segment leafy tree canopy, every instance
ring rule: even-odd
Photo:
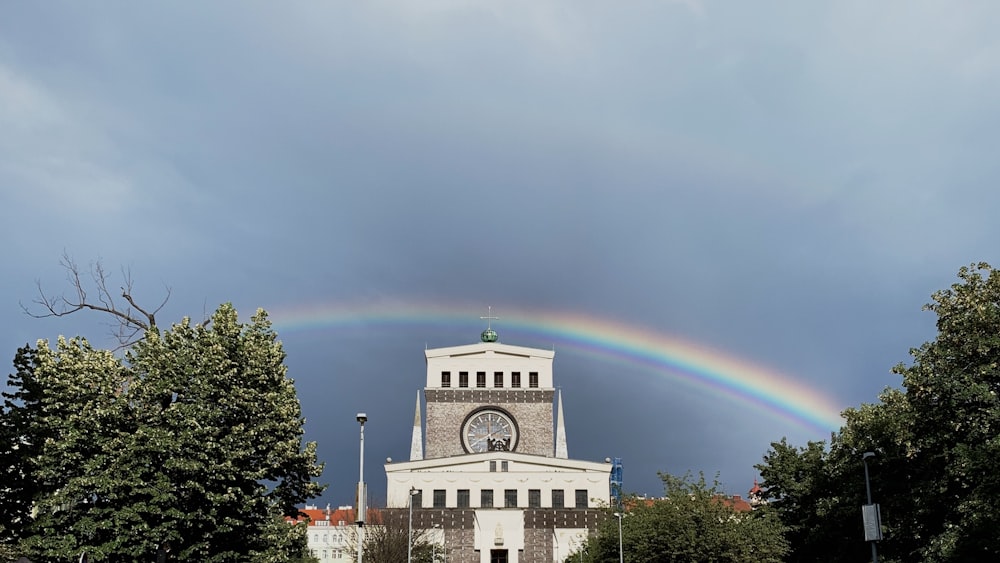
[[[937,314],[937,338],[911,350],[912,364],[897,364],[892,371],[902,377],[902,389],[888,388],[879,395],[879,402],[845,410],[843,428],[832,436],[830,443],[812,443],[803,449],[790,446],[784,441],[773,443],[759,468],[772,505],[791,529],[792,561],[858,561],[867,555],[859,507],[866,502],[862,454],[873,451],[875,457],[869,459],[873,500],[881,505],[884,537],[878,548],[883,561],[946,562],[1000,560],[1000,475],[996,470],[1000,451],[1000,272],[983,262],[959,269],[957,283],[934,294],[925,309]]]
[[[619,522],[619,515],[610,511],[594,536],[589,539],[581,554],[575,555],[566,561],[615,562],[619,561],[619,523],[621,532],[621,546],[625,561],[638,563],[699,562],[780,562],[787,549],[783,534],[784,528],[773,513],[767,510],[740,513],[721,491],[717,481],[709,485],[702,474],[695,480],[690,474],[680,477],[661,473],[666,498],[654,500],[627,498],[625,505],[630,507]]]
[[[301,555],[305,545],[305,530],[287,524],[282,517],[297,514],[296,505],[318,495],[323,488],[312,480],[320,474],[314,443],[302,444],[303,420],[292,380],[287,377],[283,349],[262,309],[247,324],[239,323],[235,309],[226,303],[204,324],[192,325],[188,319],[162,332],[154,325],[120,358],[110,351],[93,348],[85,338],[60,338],[53,349],[46,340],[18,351],[0,419],[2,467],[12,467],[12,486],[0,491],[4,522],[12,522],[3,541],[36,561],[65,561],[86,550],[92,561],[150,560],[160,546],[167,542],[176,561],[284,561]]]

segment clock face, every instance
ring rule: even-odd
[[[471,453],[478,453],[490,451],[511,451],[516,448],[518,437],[517,427],[512,417],[506,412],[496,409],[483,409],[473,413],[465,422],[462,427],[463,444],[466,450]]]

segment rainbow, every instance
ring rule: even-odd
[[[800,425],[826,433],[841,427],[840,408],[829,398],[788,376],[716,350],[639,326],[573,312],[526,310],[504,307],[496,310],[501,318],[496,324],[502,342],[506,333],[527,334],[594,355],[637,366],[644,370],[692,387],[723,395],[744,404],[749,404]],[[486,327],[474,312],[481,308],[476,306],[381,301],[368,304],[326,304],[274,309],[271,315],[273,326],[279,333],[376,325],[441,325]]]

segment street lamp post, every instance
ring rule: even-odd
[[[413,502],[413,498],[417,495],[417,490],[411,486],[408,499],[409,509],[408,534],[408,542],[407,563],[412,563],[412,542],[413,530],[412,526]]]
[[[432,563],[436,563],[436,553],[437,535],[437,531],[439,528],[439,524],[433,524],[434,534],[434,538],[432,544]]]
[[[356,521],[358,528],[357,555],[357,563],[362,563],[363,553],[363,529],[366,512],[366,494],[364,482],[364,425],[367,420],[367,415],[364,413],[357,413],[356,418],[360,425],[360,432],[359,479],[357,491],[357,508]]]
[[[618,520],[619,542],[619,553],[620,563],[624,563],[623,551],[622,530],[622,521],[624,517],[624,513],[619,512],[615,512],[614,515]]]
[[[867,499],[867,504],[863,509],[863,517],[865,530],[866,540],[870,542],[872,555],[872,563],[878,563],[876,541],[881,538],[881,525],[879,515],[879,507],[872,503],[872,499],[867,459],[876,455],[872,452],[864,452],[862,458],[864,468]]]

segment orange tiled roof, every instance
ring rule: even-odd
[[[328,519],[332,525],[336,525],[342,521],[346,524],[352,524],[355,522],[354,511],[352,508],[324,509],[309,507],[303,509],[299,509],[299,516],[296,518],[286,518],[286,522],[297,523],[305,521],[312,523]]]
[[[734,495],[730,497],[718,496],[722,501],[727,504],[737,512],[750,512],[753,508],[748,502],[739,495]]]

